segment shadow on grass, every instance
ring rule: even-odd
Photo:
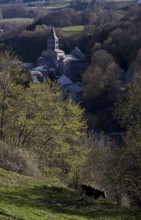
[[[56,187],[44,185],[45,186],[37,186],[32,188],[20,189],[15,190],[10,192],[1,192],[1,201],[2,201],[8,204],[12,203],[18,207],[28,207],[41,209],[45,211],[48,210],[52,211],[55,213],[59,213],[78,216],[92,218],[92,219],[97,218],[107,217],[126,216],[126,217],[121,219],[129,219],[127,220],[134,219],[141,219],[141,212],[140,214],[140,218],[136,218],[134,214],[134,213],[129,212],[129,210],[125,209],[121,209],[121,208],[113,204],[107,202],[103,200],[100,206],[94,200],[92,201],[88,200],[82,201],[80,196],[80,192],[76,192],[70,189],[66,188]]]
[[[11,215],[7,213],[3,210],[0,208],[0,219],[3,220],[25,220],[23,218],[19,218]]]

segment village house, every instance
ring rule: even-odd
[[[76,103],[79,102],[82,94],[82,90],[83,92],[81,85],[77,83],[73,83],[67,76],[63,75],[57,80],[57,81],[59,85],[61,90],[62,90],[62,98],[64,99],[68,97],[71,97]]]

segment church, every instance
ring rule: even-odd
[[[84,72],[86,65],[86,59],[84,54],[76,47],[69,53],[71,54],[65,54],[65,52],[64,51],[59,49],[59,40],[56,34],[54,27],[53,27],[50,32],[47,39],[47,50],[43,51],[41,55],[42,56],[37,59],[37,66],[45,66],[48,73],[49,74],[54,74],[55,79],[56,78],[59,78],[60,76],[65,75],[71,80],[74,82],[79,81],[81,81],[82,73]]]

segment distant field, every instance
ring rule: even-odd
[[[31,18],[11,18],[7,19],[2,19],[0,20],[0,24],[3,23],[9,22],[12,23],[16,23],[14,22],[19,23],[29,23],[33,21],[33,19]]]
[[[80,32],[84,30],[85,26],[84,25],[80,25],[78,26],[70,26],[62,28],[63,31],[66,32]]]
[[[43,8],[47,10],[61,9],[66,7],[70,5],[67,3],[64,4],[58,4],[50,6],[44,6]]]
[[[49,10],[60,9],[66,7],[68,7],[71,1],[72,0],[59,0],[61,1],[55,0],[57,1],[50,1],[48,5],[44,6],[45,5],[41,6],[44,8],[42,9]],[[28,5],[30,9],[32,8],[33,9],[38,8],[39,1],[35,1],[37,2],[26,3],[27,7]]]

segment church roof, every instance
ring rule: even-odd
[[[85,60],[85,55],[80,51],[78,47],[75,47],[71,52],[70,54],[75,57],[81,60]]]

